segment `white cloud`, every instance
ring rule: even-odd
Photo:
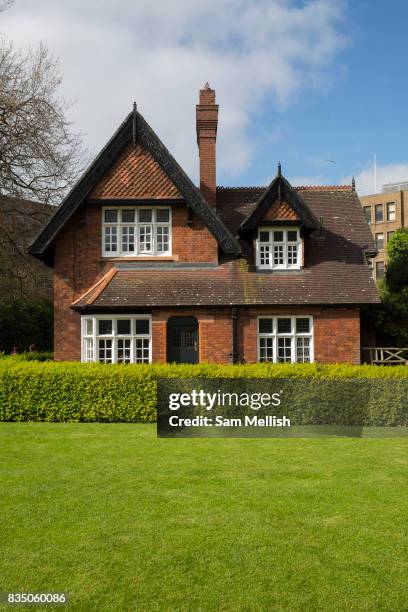
[[[395,183],[408,181],[408,161],[407,163],[403,163],[384,165],[377,165],[377,177],[376,181],[377,185],[377,193],[382,192],[382,187],[387,183]],[[355,176],[356,184],[356,189],[359,195],[366,195],[375,193],[374,165],[372,164],[367,164],[365,168]],[[351,182],[351,176],[343,178],[343,181],[347,183]]]
[[[179,0],[171,3],[166,0],[72,0],[65,2],[26,0],[16,2],[12,8],[1,15],[0,29],[20,46],[37,45],[41,40],[47,43],[52,53],[60,57],[64,75],[63,94],[78,101],[70,113],[77,128],[87,134],[86,143],[94,154],[103,145],[130,109],[135,98],[139,109],[182,165],[193,177],[197,177],[197,154],[195,140],[195,108],[199,88],[207,81],[216,89],[220,110],[218,146],[218,167],[226,178],[236,176],[249,165],[256,145],[250,129],[252,120],[264,104],[285,106],[306,88],[327,88],[336,54],[344,47],[345,39],[341,32],[346,3],[327,0],[311,0],[301,5],[293,0],[261,0],[252,3],[245,0]]]

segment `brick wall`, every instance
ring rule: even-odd
[[[70,308],[71,303],[93,285],[114,265],[114,259],[101,258],[101,229],[102,221],[100,204],[88,204],[83,210],[77,213],[63,228],[56,240],[55,251],[54,282],[54,307],[55,359],[60,360],[78,359],[80,351],[80,316]],[[192,217],[192,228],[187,225],[188,215],[186,206],[181,204],[173,207],[173,251],[176,260],[183,262],[207,262],[218,263],[218,244],[209,231],[197,217]]]
[[[257,317],[261,315],[312,315],[314,322],[314,360],[322,363],[343,362],[360,363],[360,321],[358,308],[310,308],[302,307],[286,309],[269,308],[239,308],[238,347],[241,362],[252,363],[257,361]],[[153,361],[166,362],[166,323],[171,316],[196,316],[199,323],[199,347],[200,361],[223,363],[231,363],[232,339],[232,325],[229,308],[209,309],[192,309],[157,310],[153,312]]]
[[[152,346],[152,357],[154,362],[166,362],[167,356],[167,322],[171,317],[176,316],[188,317],[192,316],[197,318],[199,327],[199,361],[211,363],[230,363],[230,353],[232,349],[232,329],[230,317],[230,310],[227,308],[211,309],[199,308],[182,308],[178,309],[167,310],[157,309],[152,311],[152,331],[153,335]]]
[[[387,246],[391,234],[400,228],[408,225],[408,190],[398,191],[385,192],[359,197],[361,204],[364,208],[370,206],[371,220],[370,228],[374,238],[379,234],[383,234],[384,248],[380,249],[378,254],[373,260],[373,269],[375,279],[376,277],[376,263],[387,265]],[[395,203],[396,211],[395,220],[390,222],[387,218],[387,203]],[[383,221],[377,222],[375,218],[375,205],[381,205],[383,213]]]
[[[239,308],[238,345],[241,361],[247,363],[257,362],[257,317],[261,315],[312,315],[314,322],[314,360],[321,363],[342,362],[360,363],[360,321],[358,308],[321,308],[301,307],[286,309],[280,308]],[[232,322],[230,316],[230,308],[176,308],[174,309],[153,309],[152,314],[152,353],[154,362],[167,362],[167,320],[173,316],[193,316],[197,318],[199,326],[199,362],[231,364],[232,338]],[[79,315],[63,306],[72,302],[72,290],[69,283],[61,277],[57,280],[56,291],[61,298],[57,301],[55,321],[56,341],[56,359],[80,360],[80,336]],[[66,260],[66,277],[69,278],[70,271]]]
[[[90,206],[83,212],[77,213],[64,227],[56,239],[55,250],[54,277],[54,346],[55,360],[78,360],[80,356],[80,315],[70,308],[71,303],[96,282],[112,266],[111,262],[101,260],[101,224],[100,209]]]
[[[199,103],[196,107],[196,119],[197,141],[199,149],[200,175],[200,190],[206,201],[214,207],[216,204],[216,142],[218,118],[218,106],[215,102],[215,91],[207,86],[199,92]]]
[[[315,345],[315,360],[322,363],[339,362],[350,362],[356,364],[360,364],[360,321],[359,310],[357,307],[348,309],[323,309],[321,313],[315,321],[314,339]]]
[[[188,218],[187,208],[183,205],[172,208],[172,239],[173,243],[172,248],[173,254],[180,262],[201,262],[218,263],[218,244],[216,240],[202,221],[193,214],[191,227],[187,226]]]
[[[358,307],[349,308],[313,307],[294,307],[289,309],[268,307],[261,308],[239,309],[239,347],[240,359],[248,363],[255,362],[257,358],[257,317],[263,315],[277,316],[292,315],[313,315],[314,331],[314,360],[321,363],[348,362],[360,364],[360,317]]]

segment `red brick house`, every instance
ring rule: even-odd
[[[366,258],[375,255],[375,245],[353,186],[293,188],[279,171],[269,187],[216,187],[216,144],[218,113],[214,91],[207,86],[201,92],[197,112],[197,137],[200,161],[200,187],[195,186],[137,110],[132,111],[66,198],[30,249],[31,254],[54,267],[55,335],[55,359],[112,362],[252,362],[261,361],[294,362],[360,362],[360,305],[378,302],[378,295]]]

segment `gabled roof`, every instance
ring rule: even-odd
[[[256,229],[271,206],[276,202],[284,202],[289,205],[297,216],[302,224],[306,229],[313,230],[319,227],[319,223],[299,194],[281,174],[280,164],[279,163],[277,176],[273,180],[269,186],[259,197],[253,209],[241,224],[239,231],[241,235]]]
[[[379,303],[376,286],[366,260],[365,252],[374,250],[374,241],[356,193],[351,187],[336,187],[330,186],[310,189],[294,188],[302,191],[302,197],[314,217],[323,221],[317,231],[307,233],[305,237],[305,267],[301,270],[276,273],[256,271],[250,260],[225,257],[220,265],[211,266],[200,264],[165,262],[116,262],[114,270],[109,270],[97,284],[89,289],[72,304],[72,308],[81,311],[99,312],[177,306],[274,305],[278,306],[297,305],[345,305]],[[217,213],[233,234],[237,233],[243,220],[248,218],[266,187],[252,188],[217,188]]]
[[[209,229],[225,253],[235,255],[241,253],[239,244],[205,200],[200,192],[138,111],[133,110],[126,118],[119,128],[66,197],[54,215],[31,246],[29,253],[49,263],[52,259],[53,243],[58,233],[84,201],[95,185],[99,182],[127,145],[134,141],[141,144],[152,156],[172,181],[184,198],[187,204]]]

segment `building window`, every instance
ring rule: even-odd
[[[171,254],[171,209],[162,207],[158,208],[127,207],[125,208],[103,208],[102,213],[103,218],[102,231],[102,250],[103,256],[121,256],[125,257],[136,256],[162,256]]]
[[[384,218],[383,211],[383,204],[379,204],[375,205],[375,222],[378,223],[383,222]]]
[[[384,249],[384,234],[382,233],[376,233],[375,236],[375,238],[377,249],[382,250]]]
[[[388,232],[387,233],[387,242],[388,244],[390,240],[395,232],[396,231],[390,231]]]
[[[310,316],[296,316],[292,317],[258,317],[258,360],[261,362],[285,363],[304,363],[313,361],[313,318]]]
[[[386,206],[387,208],[387,221],[395,221],[396,219],[396,203],[394,202],[388,202]]]
[[[257,267],[261,269],[300,269],[301,265],[301,253],[302,243],[300,237],[300,230],[297,228],[277,228],[259,228],[256,244],[256,249]]]
[[[375,265],[375,268],[376,280],[379,280],[383,278],[385,273],[385,266],[384,262],[380,261],[377,261]]]
[[[371,225],[371,206],[364,206],[363,208],[365,217],[368,224]]]
[[[151,315],[140,315],[136,316],[122,315],[112,316],[104,315],[82,317],[82,354],[81,361],[86,362],[117,363],[151,363]]]

